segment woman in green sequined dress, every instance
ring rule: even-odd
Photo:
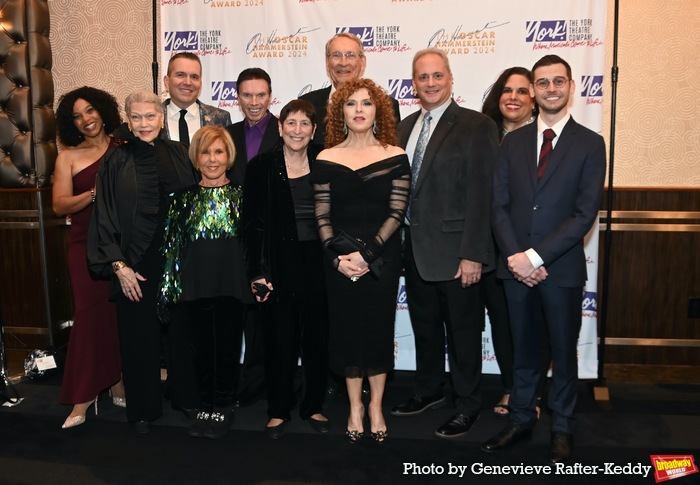
[[[242,303],[252,303],[252,298],[246,281],[239,232],[241,189],[232,185],[225,173],[233,164],[235,149],[228,132],[220,126],[205,126],[195,134],[189,150],[190,160],[201,175],[200,183],[185,189],[176,195],[171,204],[166,221],[163,250],[166,263],[159,296],[159,310],[162,318],[185,318],[190,331],[198,388],[202,405],[195,422],[190,426],[189,434],[194,437],[219,438],[226,434],[231,421],[233,399],[241,345]]]

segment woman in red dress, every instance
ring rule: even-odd
[[[56,112],[58,136],[63,146],[56,161],[53,189],[53,209],[59,215],[71,215],[68,252],[68,260],[74,304],[74,316],[67,355],[60,401],[74,406],[61,428],[70,428],[84,423],[87,410],[103,390],[110,387],[114,405],[126,407],[121,374],[118,330],[114,303],[109,301],[110,281],[95,278],[88,270],[86,251],[87,232],[95,196],[95,179],[100,160],[114,142],[110,135],[120,123],[117,101],[110,94],[94,88],[82,87],[63,95]]]

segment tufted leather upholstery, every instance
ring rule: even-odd
[[[37,188],[50,186],[57,152],[55,138],[56,129],[53,108],[54,93],[51,72],[52,61],[49,37],[49,13],[47,0],[0,0],[0,188]]]

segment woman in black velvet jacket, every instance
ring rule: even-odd
[[[315,114],[312,105],[302,100],[294,100],[281,109],[278,126],[284,144],[251,160],[246,170],[242,214],[244,244],[248,277],[260,308],[265,346],[265,369],[267,385],[269,420],[264,431],[270,438],[277,439],[283,435],[294,404],[293,382],[299,356],[302,360],[304,393],[299,408],[300,418],[308,420],[315,432],[328,433],[330,426],[322,411],[327,375],[327,311],[323,269],[323,255],[315,220],[313,193],[309,178],[319,148],[309,145],[315,129]]]

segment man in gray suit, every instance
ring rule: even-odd
[[[537,121],[508,135],[501,146],[494,176],[492,218],[494,232],[502,257],[498,264],[498,277],[503,279],[510,316],[514,347],[514,382],[510,400],[510,424],[481,446],[484,451],[496,452],[529,438],[536,423],[537,384],[543,371],[539,354],[541,334],[548,336],[553,364],[552,384],[547,405],[552,412],[550,463],[564,462],[571,459],[575,424],[573,414],[577,398],[577,343],[581,322],[582,298],[587,272],[583,240],[598,216],[606,169],[605,144],[601,136],[577,123],[568,112],[569,101],[576,89],[569,64],[558,55],[546,55],[532,69],[532,92],[540,109]]]
[[[185,52],[179,52],[171,57],[168,63],[167,74],[163,77],[164,85],[170,96],[164,103],[165,125],[160,137],[181,142],[188,146],[195,132],[205,125],[220,125],[225,127],[231,124],[230,112],[202,103],[198,98],[201,92],[202,82],[202,68],[200,59],[196,54]]]
[[[467,434],[478,417],[481,406],[480,382],[481,370],[481,334],[484,324],[483,298],[478,285],[482,274],[494,268],[489,216],[492,170],[499,145],[496,124],[485,115],[459,106],[451,99],[453,80],[447,56],[439,49],[425,49],[416,53],[413,60],[413,84],[421,103],[421,110],[402,121],[398,127],[400,145],[405,148],[412,161],[412,189],[404,251],[408,305],[416,345],[416,382],[413,397],[391,410],[394,416],[413,416],[444,404],[446,397],[443,390],[445,382],[444,362],[446,337],[453,395],[457,412],[434,433],[440,438],[454,438]]]

